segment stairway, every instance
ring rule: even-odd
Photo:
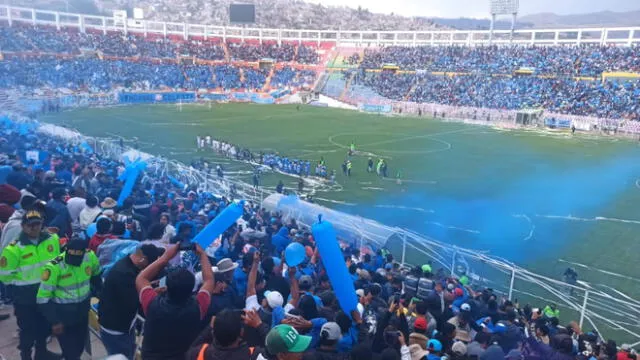
[[[314,91],[320,93],[324,88],[330,76],[329,73],[324,72],[319,76],[317,77],[313,87]]]
[[[300,44],[296,45],[295,45],[293,61],[296,62],[298,62],[298,53]]]
[[[181,71],[186,81],[186,83],[189,83],[190,81],[190,79],[185,70],[184,67],[181,67]]]
[[[350,86],[353,79],[355,78],[356,73],[355,71],[351,73],[347,81],[346,81],[344,89],[341,94],[339,99],[342,100],[343,100]]]
[[[272,77],[274,74],[274,69],[276,69],[272,66],[268,75],[265,81],[265,83],[262,90],[264,91],[262,92],[266,92],[269,90]]]
[[[242,67],[238,67],[239,71],[240,79],[241,83],[244,83],[245,82],[245,78],[244,69]]]
[[[406,95],[405,95],[403,99],[404,101],[408,101],[408,100],[415,90],[418,84],[416,83],[414,83],[410,88]]]
[[[221,44],[223,50],[225,55],[225,62],[230,62],[231,57],[229,48],[228,47],[226,43],[227,42],[222,41]]]

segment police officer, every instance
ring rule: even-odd
[[[51,326],[52,332],[57,336],[65,360],[79,360],[83,352],[88,336],[88,315],[90,306],[91,290],[97,291],[101,288],[100,269],[98,258],[92,251],[86,249],[86,242],[78,238],[74,238],[67,245],[66,251],[45,266],[42,272],[42,280],[37,295],[37,304]]]
[[[23,217],[21,223],[22,230],[17,239],[8,245],[2,252],[0,256],[0,281],[12,287],[14,299],[14,309],[20,331],[18,348],[21,354],[21,359],[32,359],[32,349],[35,345],[35,360],[58,358],[55,354],[48,352],[46,345],[46,340],[50,333],[50,329],[45,319],[36,305],[36,295],[38,291],[42,269],[46,264],[60,254],[59,240],[57,235],[42,231],[42,227],[44,218],[41,212],[29,209]]]

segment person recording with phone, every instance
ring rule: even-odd
[[[203,285],[195,296],[191,294],[195,284],[195,276],[185,268],[178,268],[169,272],[166,278],[166,288],[153,289],[151,282],[180,251],[179,245],[169,246],[166,252],[150,265],[140,272],[135,282],[143,312],[146,318],[144,329],[144,337],[142,345],[142,359],[182,359],[189,347],[200,331],[202,322],[207,314],[215,284],[214,274],[208,257],[204,251],[198,244],[194,244],[193,250],[198,256],[202,266]]]
[[[407,352],[408,352],[405,342],[407,340],[409,332],[407,320],[405,314],[404,315],[405,309],[401,301],[395,301],[399,298],[395,296],[391,298],[389,308],[382,316],[377,325],[377,328],[372,346],[372,350],[375,352],[381,352],[387,348],[392,348],[400,353],[403,345]],[[402,337],[402,341],[398,341],[400,337]]]

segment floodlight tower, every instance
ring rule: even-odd
[[[497,15],[511,15],[512,19],[510,41],[512,41],[514,33],[516,20],[519,7],[519,0],[490,0],[490,11],[491,15],[490,32],[489,43],[491,44],[493,37],[494,25]]]

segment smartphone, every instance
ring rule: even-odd
[[[394,302],[397,304],[399,304],[401,298],[401,294],[398,292],[394,294]]]
[[[397,343],[400,335],[401,334],[400,331],[385,331],[384,336],[385,342],[390,345]]]
[[[187,241],[184,241],[180,243],[179,250],[182,251],[195,251],[195,244],[191,242]]]
[[[296,319],[298,320],[302,320],[304,319],[300,316],[287,313],[285,313],[285,317],[290,318]]]

